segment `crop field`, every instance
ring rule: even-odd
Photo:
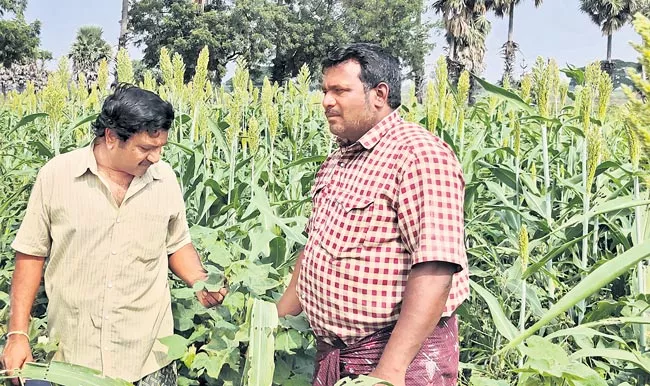
[[[409,121],[418,122],[451,145],[462,162],[466,184],[465,220],[466,243],[471,269],[471,297],[459,310],[461,349],[461,383],[476,385],[641,385],[649,381],[650,357],[647,353],[648,270],[643,261],[650,257],[647,154],[634,127],[644,120],[639,109],[609,104],[613,84],[597,63],[581,70],[564,71],[579,85],[570,88],[554,60],[540,59],[519,84],[496,86],[477,79],[484,92],[472,105],[468,104],[471,75],[465,71],[455,87],[448,82],[446,61],[440,60],[421,104],[412,90],[403,97],[402,115]],[[239,385],[243,378],[250,323],[249,299],[276,300],[288,284],[297,252],[307,240],[303,230],[311,210],[309,192],[317,167],[336,147],[323,115],[317,75],[304,68],[297,78],[281,86],[269,82],[254,86],[244,62],[238,62],[231,87],[214,87],[207,79],[207,50],[198,59],[196,76],[186,83],[182,58],[163,49],[160,56],[160,80],[147,70],[140,86],[158,93],[175,107],[176,117],[163,158],[174,168],[182,187],[194,241],[214,278],[224,274],[231,289],[222,307],[207,310],[195,301],[194,292],[171,276],[175,335],[167,340],[171,356],[178,359],[181,384]],[[4,336],[8,312],[8,297],[14,254],[9,246],[22,219],[30,189],[41,166],[54,156],[88,144],[92,139],[90,126],[110,89],[108,64],[102,62],[97,82],[88,90],[85,78],[73,79],[65,59],[41,91],[31,87],[0,99],[0,333]],[[305,317],[281,319],[274,335],[275,367],[269,367],[275,385],[310,385],[315,345]],[[46,336],[46,298],[42,291],[36,301],[30,334],[39,360],[47,360],[57,344]],[[122,51],[117,66],[119,80],[134,80],[130,59]]]

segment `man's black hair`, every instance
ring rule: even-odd
[[[398,59],[388,53],[378,45],[366,43],[355,43],[339,48],[330,53],[322,63],[323,72],[330,68],[351,60],[358,62],[361,68],[360,79],[367,90],[371,89],[383,82],[389,86],[388,104],[392,109],[396,109],[401,103],[401,81],[400,64]]]
[[[106,128],[112,129],[122,141],[126,141],[135,134],[144,131],[152,134],[160,130],[169,131],[174,118],[174,111],[171,104],[161,99],[157,94],[123,82],[117,86],[113,94],[107,97],[104,103],[100,114],[92,126],[93,131],[96,137],[104,137]]]

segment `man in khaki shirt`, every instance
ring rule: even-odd
[[[60,342],[55,359],[101,370],[104,375],[142,384],[176,385],[175,366],[167,360],[166,349],[157,339],[174,334],[168,278],[168,268],[189,286],[207,277],[191,241],[181,191],[172,168],[160,159],[174,115],[172,106],[151,92],[123,84],[106,100],[93,128],[96,138],[90,146],[55,157],[40,170],[32,191],[24,219],[12,246],[17,252],[11,290],[11,309],[8,336],[2,359],[5,369],[17,369],[33,359],[27,334],[32,306],[41,280],[45,263],[45,288],[48,298],[48,326],[50,338]],[[200,291],[196,296],[205,307],[219,305],[227,292],[224,288],[217,292]]]

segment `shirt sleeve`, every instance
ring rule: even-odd
[[[168,225],[167,237],[166,242],[167,254],[170,255],[174,253],[187,244],[191,243],[191,239],[186,214],[186,209],[180,187],[174,178],[173,180],[173,189],[174,191],[172,200],[174,209]]]
[[[47,168],[43,167],[39,172],[31,192],[24,217],[16,236],[11,246],[15,251],[34,256],[46,257],[49,256],[52,242],[51,237],[51,224],[48,204],[49,200],[47,192],[51,191],[47,175]]]
[[[401,179],[399,186],[397,207],[398,223],[402,238],[408,251],[411,255],[411,265],[426,262],[438,261],[451,263],[457,265],[457,272],[467,268],[467,259],[464,243],[464,182],[460,165],[451,151],[443,147],[424,151],[420,150],[409,157],[402,168]]]

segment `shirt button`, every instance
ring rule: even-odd
[[[108,320],[108,316],[104,316],[103,320],[104,318],[104,320]]]
[[[112,255],[116,255],[118,253],[116,251],[112,251],[111,253]]]
[[[112,283],[108,283],[107,287],[110,288],[112,288],[113,287]]]
[[[313,243],[317,246],[319,245],[319,241],[317,240]]]
[[[346,163],[342,161],[341,161],[337,164],[341,167],[345,167]]]
[[[118,218],[117,220],[116,218],[116,223],[120,223],[121,220]]]

